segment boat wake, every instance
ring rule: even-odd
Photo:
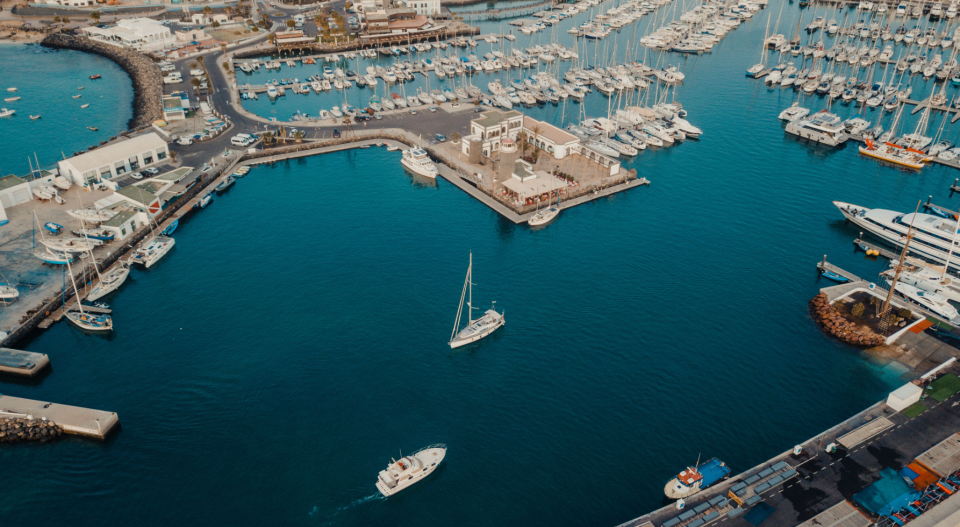
[[[326,525],[330,524],[342,513],[367,503],[386,500],[386,496],[378,492],[371,495],[354,501],[344,506],[337,507],[330,517],[323,523]],[[314,517],[321,513],[320,507],[315,505],[309,513],[309,516]]]

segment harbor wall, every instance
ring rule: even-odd
[[[161,72],[158,66],[148,57],[136,51],[107,44],[84,37],[60,33],[52,33],[43,39],[41,45],[56,49],[68,49],[101,55],[117,63],[132,79],[134,91],[133,116],[128,123],[128,128],[132,129],[149,126],[152,122],[163,118],[162,105],[163,85]]]

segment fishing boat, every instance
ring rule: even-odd
[[[101,75],[99,74],[94,74],[96,75],[92,75],[88,78],[91,80],[96,80],[101,78]]]
[[[99,282],[87,295],[86,299],[89,301],[95,301],[117,290],[125,281],[129,275],[130,268],[129,265],[123,262],[119,262],[116,266],[104,273],[99,275]]]
[[[81,109],[85,109],[85,108],[89,107],[89,104],[84,104],[80,106]]]
[[[821,275],[833,281],[840,283],[845,283],[851,280],[847,278],[832,271],[825,269],[821,269]]]
[[[423,448],[397,461],[391,458],[391,462],[386,469],[380,471],[376,485],[377,489],[387,498],[419,482],[435,471],[444,458],[446,451],[446,444],[435,444]]]
[[[16,96],[14,97],[4,98],[4,101],[7,102],[15,102],[21,99],[21,96]]]
[[[203,208],[207,207],[213,200],[213,194],[212,192],[207,194],[198,202],[197,206],[202,209]]]
[[[41,118],[41,115],[31,115],[29,116],[30,120],[36,120]]]
[[[495,300],[492,307],[476,320],[472,319],[472,313],[475,308],[472,305],[472,252],[463,288],[457,315],[449,344],[451,348],[457,348],[477,341],[491,334],[506,323],[504,315],[495,310]],[[460,327],[464,305],[467,307],[468,323],[462,330]]]
[[[50,232],[55,235],[59,235],[63,230],[63,226],[52,222],[48,222],[44,224],[44,228]]]
[[[131,258],[131,263],[137,263],[149,268],[163,257],[174,246],[175,242],[174,238],[160,235],[158,235],[147,242],[138,249]]]
[[[419,148],[404,150],[402,154],[401,163],[403,167],[418,175],[430,178],[435,179],[438,174],[438,170],[436,166],[430,159],[426,151]]]
[[[702,463],[698,463],[693,467],[689,467],[680,473],[666,484],[664,491],[668,499],[682,499],[693,495],[726,478],[731,472],[724,462],[714,458]]]
[[[19,295],[19,291],[14,287],[6,283],[0,283],[0,305],[10,305],[18,299]]]
[[[165,236],[170,236],[175,232],[178,227],[179,223],[179,219],[180,218],[176,219],[163,230],[161,234]]]
[[[225,191],[229,188],[234,184],[236,180],[231,176],[233,175],[229,175],[214,188],[217,193],[221,193]]]
[[[14,115],[16,112],[16,110],[4,108],[0,108],[0,117],[5,117]]]

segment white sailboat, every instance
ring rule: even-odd
[[[545,225],[553,221],[558,215],[560,211],[559,198],[559,193],[556,205],[552,205],[548,202],[547,208],[538,211],[528,220],[528,224],[532,227],[541,226]]]
[[[84,311],[81,300],[72,271],[67,261],[68,271],[75,291],[77,303],[76,305],[77,311],[70,310],[65,313],[66,318],[71,322],[80,328],[89,331],[113,331],[112,315],[105,313],[96,313]]]
[[[91,301],[95,301],[118,289],[125,281],[129,275],[130,270],[129,266],[123,262],[120,262],[114,267],[105,273],[101,274],[94,259],[94,265],[97,269],[97,273],[99,277],[99,283],[87,294],[87,300]]]
[[[457,348],[477,341],[489,335],[505,324],[504,314],[495,311],[495,301],[492,308],[488,310],[477,320],[472,319],[472,311],[477,308],[472,307],[472,252],[461,296],[456,319],[449,343],[451,348]],[[468,324],[461,331],[460,327],[465,299],[468,313]]]

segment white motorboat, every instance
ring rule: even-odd
[[[942,266],[938,271],[923,265],[910,266],[906,265],[902,268],[899,281],[931,293],[935,293],[955,302],[960,302],[960,281],[942,272]],[[890,269],[881,274],[887,279],[892,279],[896,264],[892,264]]]
[[[809,114],[810,109],[799,106],[799,102],[794,102],[791,106],[784,110],[779,115],[779,119],[788,122],[805,117]]]
[[[175,242],[174,238],[165,236],[156,236],[140,247],[131,258],[131,262],[141,264],[148,268],[161,259],[174,246]]]
[[[401,165],[414,173],[428,178],[435,179],[438,174],[438,170],[435,164],[431,161],[427,152],[419,148],[415,148],[402,151]]]
[[[620,153],[606,144],[600,141],[589,141],[584,145],[588,148],[596,152],[609,157],[615,158],[619,157]]]
[[[62,176],[56,176],[53,181],[53,185],[60,189],[65,191],[71,189],[72,183],[68,180]]]
[[[449,343],[451,348],[457,348],[477,341],[491,334],[505,324],[505,318],[503,314],[495,311],[495,301],[492,308],[488,310],[478,319],[472,319],[472,313],[475,308],[472,305],[472,252],[465,280],[455,323]],[[468,322],[465,328],[459,329],[465,304],[467,308]]]
[[[423,448],[398,460],[392,460],[386,469],[380,471],[376,485],[377,489],[386,497],[392,496],[422,480],[435,471],[445,456],[447,446],[443,444],[435,444]]]
[[[5,117],[14,115],[16,112],[16,110],[4,108],[0,108],[0,117]]]
[[[944,296],[919,289],[917,287],[901,282],[897,282],[895,288],[897,293],[909,301],[919,305],[929,310],[951,322],[960,321],[960,315],[955,307],[952,306]],[[889,285],[892,281],[888,279],[887,282]]]

